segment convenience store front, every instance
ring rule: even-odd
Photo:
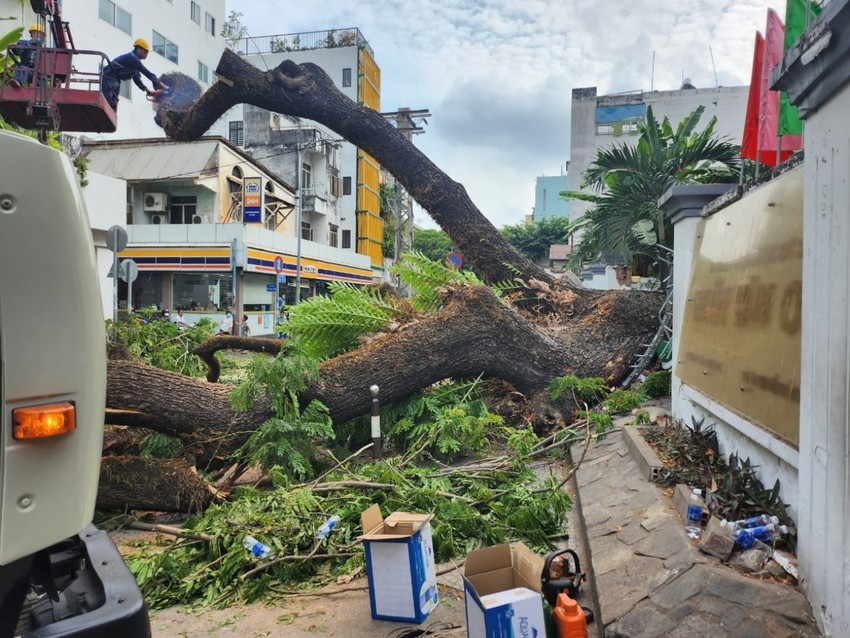
[[[132,285],[132,306],[136,309],[169,309],[173,316],[177,309],[183,309],[188,322],[192,324],[205,317],[219,323],[228,309],[239,317],[247,313],[252,336],[274,335],[278,309],[281,304],[294,305],[298,258],[296,254],[243,244],[238,238],[229,243],[205,245],[129,245],[119,256],[121,260],[133,259],[138,267],[138,277]],[[374,281],[368,257],[313,244],[309,254],[301,256],[301,300],[328,293],[329,282],[338,281],[364,286]],[[119,281],[119,306],[126,308],[128,283]]]

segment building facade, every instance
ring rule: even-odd
[[[706,108],[698,126],[701,131],[714,115],[718,118],[714,130],[718,136],[739,144],[742,138],[749,86],[736,86],[699,89],[693,88],[665,91],[638,91],[598,96],[596,87],[572,89],[569,190],[590,192],[580,187],[587,169],[596,157],[598,150],[622,143],[633,144],[638,137],[638,124],[644,122],[647,108],[651,106],[655,118],[661,122],[666,116],[674,127],[700,105]],[[572,199],[569,210],[570,220],[574,221],[592,207],[591,203]]]
[[[560,197],[559,193],[570,189],[569,175],[565,173],[558,176],[540,176],[536,178],[535,193],[535,203],[533,213],[533,221],[539,221],[548,217],[569,217],[570,202]]]
[[[192,142],[150,139],[84,143],[82,152],[93,173],[123,182],[128,245],[119,255],[120,260],[133,259],[140,273],[135,283],[119,282],[119,307],[183,309],[191,323],[205,316],[216,321],[228,310],[248,315],[252,335],[273,334],[278,306],[327,292],[329,282],[336,281],[360,285],[372,282],[372,271],[368,257],[302,237],[300,241],[296,232],[296,199],[293,187],[223,138],[208,137]],[[106,205],[115,209],[115,202]]]
[[[382,219],[380,194],[381,176],[380,165],[370,155],[314,122],[294,119],[250,106],[240,106],[227,113],[214,130],[284,176],[295,175],[295,148],[305,146],[301,168],[302,176],[312,178],[307,196],[328,209],[326,215],[321,208],[306,211],[304,232],[337,237],[339,245],[370,258],[375,281],[387,280],[383,252],[384,223]],[[286,59],[299,63],[312,62],[326,72],[340,91],[354,101],[374,110],[380,110],[380,70],[375,61],[373,50],[357,28],[244,38],[236,49],[247,61],[264,70],[274,68]],[[332,147],[337,164],[336,171],[329,172],[323,184],[322,167],[327,164],[323,157]],[[334,144],[310,147],[303,142],[321,138]]]

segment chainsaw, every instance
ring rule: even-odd
[[[173,94],[174,89],[165,85],[162,85],[162,88],[154,90],[146,96],[147,100],[155,103],[159,103],[169,97]]]

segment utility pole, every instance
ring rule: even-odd
[[[395,193],[395,201],[392,206],[395,220],[395,241],[394,260],[397,261],[402,253],[413,249],[414,224],[413,205],[412,198],[393,175],[393,185]],[[380,114],[394,123],[396,128],[408,141],[412,141],[412,136],[424,133],[423,124],[427,124],[427,120],[432,114],[426,109],[413,110],[407,107],[403,107],[393,112],[385,112]]]

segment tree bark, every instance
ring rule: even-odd
[[[564,375],[601,376],[613,384],[627,375],[630,360],[655,333],[661,297],[658,293],[596,292],[556,281],[510,246],[472,203],[463,187],[449,178],[376,112],[357,104],[338,91],[329,77],[318,66],[287,61],[264,73],[226,49],[216,72],[220,80],[188,107],[185,95],[160,104],[156,118],[172,139],[197,140],[228,109],[239,102],[320,122],[368,153],[392,173],[447,234],[488,283],[520,279],[525,289],[508,305],[483,286],[457,286],[446,291],[446,303],[440,311],[376,337],[358,349],[321,364],[321,380],[298,397],[304,407],[313,398],[325,403],[336,425],[368,412],[372,401],[369,386],[378,384],[382,403],[396,402],[444,378],[486,378],[503,380],[525,396],[535,424],[540,430],[572,418],[575,406],[568,395],[553,405],[545,391],[553,378]],[[277,353],[279,341],[216,336],[195,351],[211,367],[206,382],[127,361],[110,360],[107,388],[108,423],[146,428],[180,438],[187,453],[202,469],[220,463],[273,415],[266,400],[260,401],[250,412],[237,413],[229,406],[230,387],[213,383],[219,375],[216,350],[234,348]],[[102,506],[167,509],[203,506],[210,502],[211,493],[193,471],[190,460],[129,459],[105,458],[98,503]]]
[[[543,330],[516,310],[500,301],[488,287],[463,285],[447,291],[447,304],[438,312],[379,336],[360,348],[320,364],[321,383],[312,386],[298,398],[305,407],[313,398],[327,405],[334,423],[342,423],[371,410],[370,385],[379,385],[381,401],[390,404],[442,379],[484,377],[504,380],[526,396],[545,389],[555,377],[571,374],[581,377],[602,376],[611,384],[628,372],[628,358],[615,353],[632,352],[651,337],[658,295],[621,292],[602,297],[587,316],[575,321],[578,338],[560,341],[553,336],[564,337],[566,325],[559,324]],[[110,424],[143,427],[179,438],[202,465],[232,452],[244,443],[248,436],[273,415],[267,403],[261,400],[250,412],[234,412],[227,399],[232,387],[203,381],[129,361],[109,361],[107,388]],[[575,405],[566,397],[554,408],[569,422]],[[226,338],[226,346],[237,338]]]
[[[464,187],[452,180],[376,111],[358,104],[338,90],[329,76],[314,63],[297,64],[287,59],[274,69],[264,72],[226,48],[215,71],[219,80],[189,109],[175,109],[172,102],[166,100],[158,109],[158,120],[169,137],[179,140],[197,140],[231,107],[239,103],[251,104],[281,114],[311,119],[326,126],[372,156],[397,179],[417,202],[448,235],[464,256],[488,283],[511,281],[518,277],[526,281],[537,279],[551,284],[553,280],[544,270],[517,252],[471,202]]]

